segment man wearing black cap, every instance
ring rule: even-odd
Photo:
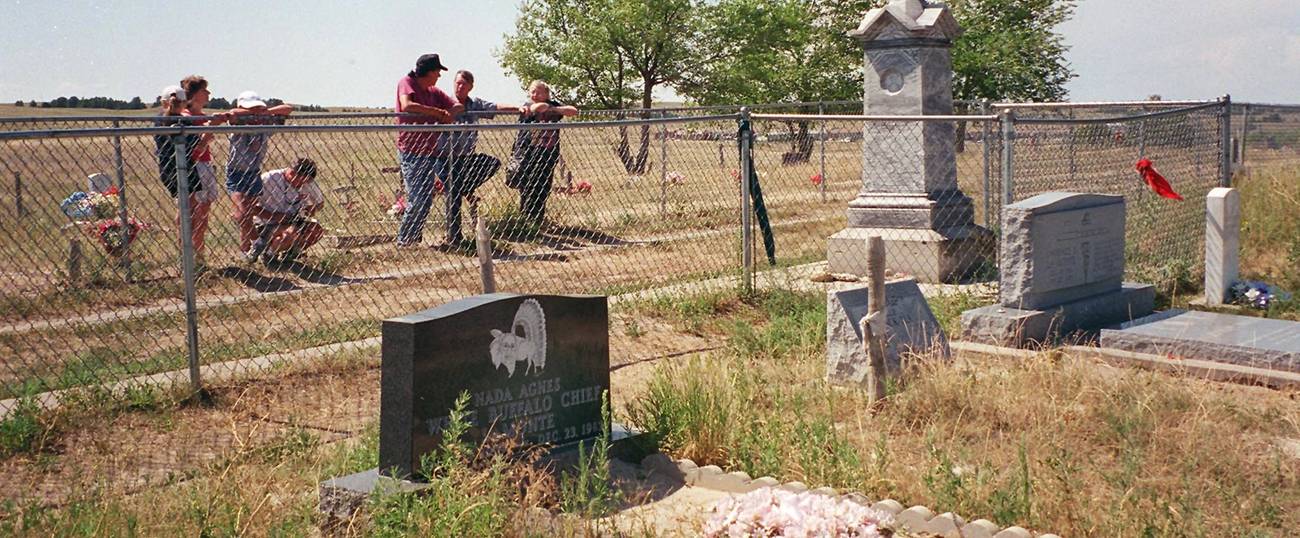
[[[447,158],[437,145],[438,133],[428,132],[400,132],[397,141],[402,176],[407,198],[407,207],[397,234],[397,246],[404,247],[418,244],[422,239],[422,232],[432,202],[435,175],[446,177]],[[417,60],[415,68],[398,81],[396,111],[400,114],[398,124],[451,123],[453,116],[461,113],[465,107],[435,86],[442,72],[446,70],[437,54],[424,54]]]

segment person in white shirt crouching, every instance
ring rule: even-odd
[[[258,237],[245,254],[245,262],[254,263],[260,258],[267,265],[277,262],[286,263],[294,261],[307,249],[319,241],[324,233],[323,227],[312,217],[324,204],[323,192],[315,182],[318,166],[309,158],[299,158],[291,167],[267,172],[262,175],[263,191],[257,198],[254,219]]]

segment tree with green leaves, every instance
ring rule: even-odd
[[[987,99],[1009,101],[1054,101],[1063,99],[1067,94],[1065,84],[1075,76],[1065,58],[1067,48],[1056,28],[1073,16],[1075,0],[952,0],[948,5],[965,32],[954,42],[952,51],[954,74],[953,89],[955,98],[969,100]]]
[[[862,71],[862,45],[846,35],[870,8],[886,5],[886,0],[841,1],[833,0],[720,0],[707,16],[704,34],[710,48],[728,50],[726,62],[702,65],[679,91],[704,103],[750,103],[856,99],[861,97]],[[1065,85],[1074,75],[1065,59],[1066,45],[1055,29],[1073,15],[1075,0],[949,0],[947,4],[965,32],[953,42],[953,93],[956,100],[1051,101],[1065,98]],[[791,160],[805,160],[812,147],[805,122],[793,130]],[[959,151],[966,123],[962,122],[959,131]]]
[[[803,102],[855,99],[861,96],[861,48],[844,34],[869,7],[868,2],[841,2],[826,0],[720,0],[703,14],[702,47],[718,53],[715,60],[700,62],[677,87],[678,91],[702,104],[724,104]],[[783,158],[787,163],[807,161],[813,147],[808,122],[789,122],[792,148]]]
[[[653,2],[634,0],[526,0],[521,7],[514,34],[506,36],[505,45],[496,53],[502,66],[525,82],[534,79],[547,80],[558,98],[608,109],[625,109],[638,101],[642,108],[651,108],[655,88],[676,83],[698,58],[698,13],[706,7],[703,0],[661,0]],[[645,173],[649,146],[649,127],[641,128],[640,147],[635,157],[631,155],[625,131],[621,130],[617,151],[629,173]]]

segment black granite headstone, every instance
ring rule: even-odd
[[[524,442],[559,446],[596,437],[602,432],[601,394],[609,388],[608,313],[605,296],[557,296],[499,293],[472,297],[383,322],[379,460],[381,472],[401,478],[418,472],[421,457],[437,448],[455,400],[463,391],[469,391],[467,442],[481,441],[490,433],[522,433]]]

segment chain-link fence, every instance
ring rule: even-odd
[[[1202,262],[1203,194],[1221,181],[1222,104],[1204,103],[1132,115],[1070,117],[973,116],[947,119],[834,115],[861,110],[857,103],[776,104],[750,122],[730,109],[592,113],[558,124],[514,125],[511,115],[478,125],[398,127],[390,114],[298,114],[282,126],[154,127],[155,117],[0,122],[0,246],[0,343],[0,400],[77,387],[198,382],[265,370],[347,349],[377,347],[380,320],[482,292],[487,258],[498,290],[525,293],[591,293],[613,295],[611,353],[633,357],[645,351],[645,321],[622,307],[738,286],[767,285],[825,270],[827,238],[846,227],[846,205],[863,191],[864,176],[877,187],[895,175],[916,174],[925,129],[948,130],[957,140],[954,180],[970,202],[947,198],[956,209],[934,228],[969,224],[995,242],[1000,205],[1048,190],[1111,192],[1129,196],[1129,267],[1135,278],[1198,270]],[[297,254],[289,230],[305,236],[312,223],[291,219],[292,231],[263,214],[264,226],[242,227],[232,215],[230,152],[255,137],[267,146],[262,172],[291,169],[300,157],[315,160],[323,205],[306,216],[319,222],[321,241]],[[400,158],[394,143],[399,131],[456,141],[469,154],[466,132],[478,132],[471,158],[441,164]],[[208,137],[213,185],[178,203],[160,179],[160,161],[188,178],[201,137]],[[1188,200],[1180,204],[1154,198],[1132,168],[1140,156],[1150,157]],[[955,282],[996,282],[996,244],[961,243],[989,258],[962,268]],[[447,201],[467,188],[449,176],[485,181],[455,216]],[[420,165],[436,171],[424,185],[403,185]],[[479,217],[491,238],[480,253],[473,241]],[[267,232],[270,256],[247,256]],[[443,241],[455,221],[469,242]],[[655,349],[706,344],[673,342]],[[654,118],[620,119],[644,112]],[[744,180],[750,165],[756,181]]]
[[[1284,105],[1248,103],[1233,106],[1234,145],[1235,160],[1238,164],[1247,166],[1259,163],[1275,163],[1300,164],[1300,105]]]

